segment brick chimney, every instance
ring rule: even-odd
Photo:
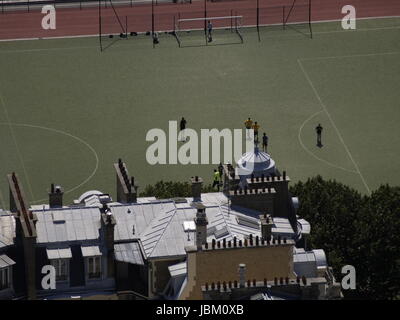
[[[124,162],[120,159],[117,160],[119,161],[113,165],[116,171],[117,193],[117,201],[123,203],[137,203],[137,192],[138,186],[135,185],[134,177],[129,178],[128,170]]]
[[[208,221],[205,210],[206,208],[203,204],[199,203],[193,203],[193,206],[197,209],[195,221],[196,227],[196,246],[198,250],[201,250],[203,244],[206,244],[207,240],[207,229]]]
[[[193,201],[198,202],[196,201],[201,201],[201,195],[203,180],[201,177],[195,176],[196,177],[191,177],[190,181],[191,183],[191,187],[192,191]]]
[[[51,189],[49,193],[49,204],[50,208],[61,208],[63,205],[63,193],[64,193],[61,187],[62,186],[55,186],[53,182],[51,185]]]
[[[107,204],[103,204],[103,206],[101,210],[102,214],[101,213],[102,219],[102,224],[104,228],[105,242],[107,250],[107,263],[108,277],[113,277],[115,273],[114,252],[114,233],[116,221],[112,214],[110,209]]]
[[[271,215],[265,213],[265,214],[259,216],[261,224],[261,233],[262,239],[266,240],[271,238],[272,237],[272,233],[273,219]]]
[[[239,276],[239,285],[242,289],[243,288],[245,287],[246,277],[246,265],[244,264],[239,264],[238,272]]]
[[[36,299],[36,242],[37,238],[36,225],[37,219],[36,215],[29,210],[29,205],[22,187],[18,180],[18,176],[14,173],[7,175],[10,191],[10,203],[14,206],[13,211],[16,223],[16,238],[15,243],[18,251],[23,253],[23,263],[25,267],[25,281],[27,296],[29,300]]]

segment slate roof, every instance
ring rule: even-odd
[[[134,240],[141,236],[150,223],[158,216],[162,216],[168,212],[172,211],[175,207],[173,201],[152,201],[154,202],[139,203],[127,205],[110,205],[111,212],[116,220],[116,224],[114,234],[114,240],[117,242],[132,240]],[[133,226],[135,231],[133,234]]]
[[[47,243],[66,242],[96,240],[100,237],[99,229],[101,228],[101,223],[100,219],[101,215],[99,208],[85,207],[71,207],[67,208],[46,210],[41,210],[33,211],[36,215],[38,219],[36,226],[37,232],[37,243]]]
[[[144,265],[144,261],[141,253],[140,246],[138,242],[131,242],[129,243],[125,243],[115,244],[114,247],[114,252],[115,258],[117,261],[140,265]]]
[[[115,235],[115,242],[124,242],[141,241],[144,258],[176,257],[186,255],[185,247],[195,245],[195,233],[184,229],[184,223],[194,220],[197,210],[191,206],[192,198],[186,198],[186,201],[180,201],[176,203],[172,200],[157,201],[152,198],[139,198],[138,203],[129,205],[115,204],[109,205],[116,220]],[[261,236],[258,217],[259,212],[239,207],[227,207],[227,198],[221,193],[202,194],[202,203],[206,208],[208,222],[207,231],[207,239],[210,243],[214,239],[219,241],[225,238],[228,242],[235,237],[242,239],[250,235]],[[293,231],[287,218],[275,218],[273,231],[289,238],[293,235]],[[241,223],[237,217],[243,217],[252,221],[249,225]],[[129,258],[121,256],[126,250],[122,247],[118,256],[121,261]],[[131,257],[131,261],[137,261]]]

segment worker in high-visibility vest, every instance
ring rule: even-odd
[[[249,118],[243,123],[245,124],[246,132],[246,136],[249,141],[251,139],[250,132],[251,128],[252,130],[253,120],[252,122],[251,118]]]
[[[215,169],[214,170],[213,179],[213,183],[212,187],[215,188],[213,187],[217,186],[219,192],[220,186],[220,180],[221,180],[219,171]]]

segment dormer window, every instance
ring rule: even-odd
[[[11,279],[10,275],[11,273],[10,271],[11,267],[0,268],[0,291],[3,290],[7,289],[11,287]]]
[[[0,291],[3,290],[11,288],[12,284],[11,280],[12,278],[12,266],[16,263],[6,255],[0,255]]]
[[[69,279],[69,268],[70,260],[72,257],[72,253],[70,248],[61,248],[59,249],[46,249],[48,259],[50,260],[50,264],[55,268],[56,274],[56,281],[68,281]]]
[[[56,272],[56,281],[68,281],[69,277],[68,278],[69,272],[69,259],[57,259],[55,260],[51,260],[51,265],[55,268]]]
[[[87,278],[90,279],[101,279],[102,277],[102,255],[98,246],[83,246],[81,247],[82,255],[85,259],[86,270]]]

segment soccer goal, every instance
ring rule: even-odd
[[[179,47],[186,46],[204,45],[210,45],[243,43],[243,38],[241,31],[243,16],[239,15],[206,17],[183,18],[178,15],[178,17],[174,17],[174,33]],[[212,30],[210,35],[210,25]]]

